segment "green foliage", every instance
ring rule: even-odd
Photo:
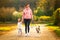
[[[12,22],[17,22],[17,19],[22,17],[22,15],[17,13],[16,15],[13,15],[13,12],[17,10],[17,11],[19,10],[22,9],[20,8],[21,7],[23,8],[25,6],[26,3],[32,4],[30,5],[34,12],[34,9],[36,9],[37,11],[36,13],[34,13],[34,20],[36,22],[38,21],[40,22],[40,16],[48,15],[51,16],[52,15],[52,10],[50,10],[50,7],[51,9],[54,7],[52,5],[54,5],[53,1],[54,2],[54,0],[51,0],[51,1],[49,0],[48,2],[47,0],[32,0],[30,1],[30,0],[2,0],[0,1],[0,6],[1,8],[0,8],[0,21],[2,21],[2,22],[7,22],[8,21],[9,22],[9,21],[12,21]],[[50,20],[49,18],[48,20]],[[4,7],[2,8],[2,7]],[[12,7],[14,7],[12,8]],[[38,8],[38,7],[40,7]],[[51,7],[52,7],[52,8]],[[20,8],[20,9],[19,9]],[[37,9],[36,8],[37,8]]]
[[[18,17],[19,18],[22,19],[22,15],[19,13],[16,14],[12,16],[14,17],[11,19],[13,19],[12,22],[17,22]]]
[[[17,27],[16,24],[10,24],[2,23],[4,24],[0,24],[0,31],[9,31],[15,29]]]
[[[48,26],[54,26],[53,23],[48,23]]]
[[[1,8],[0,9],[0,22],[17,22],[17,19],[22,17],[21,13],[19,12],[17,12],[17,13],[13,15],[13,11],[14,12],[17,10],[13,7],[6,7],[8,8],[3,7]]]
[[[53,21],[52,17],[50,16],[40,16],[40,21],[46,23],[52,23]]]
[[[44,15],[44,12],[42,10],[38,9],[37,13],[35,15],[39,17]]]
[[[46,26],[51,30],[59,37],[60,37],[60,31],[59,26],[52,26],[48,25],[50,26]]]
[[[11,8],[6,8],[2,7],[1,9],[0,7],[0,21],[2,21],[3,22],[12,20],[12,13],[14,9],[12,11]]]
[[[44,14],[47,16],[52,16],[53,14],[53,10],[46,10],[48,11]]]
[[[54,30],[54,31],[59,38],[60,36],[60,29],[56,29],[58,30]]]
[[[34,16],[36,15],[32,16],[34,17],[34,21],[38,21],[38,16]]]
[[[55,25],[59,26],[60,24],[60,8],[58,8],[54,13],[54,25]]]

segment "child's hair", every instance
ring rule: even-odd
[[[22,19],[18,18],[18,22],[22,21],[20,20]]]

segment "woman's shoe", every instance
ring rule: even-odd
[[[27,37],[27,34],[25,34],[25,37]]]

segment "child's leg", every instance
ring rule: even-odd
[[[22,30],[20,28],[18,31],[18,35],[21,35],[22,34]]]
[[[20,32],[22,36],[22,29],[20,29]]]
[[[20,31],[18,28],[18,36],[20,32]]]

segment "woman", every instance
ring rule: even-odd
[[[33,19],[32,11],[29,4],[26,4],[24,11],[23,9],[23,13],[22,20],[24,21],[25,25],[25,34],[26,36],[30,34],[29,33],[30,27],[29,27],[32,17]]]

